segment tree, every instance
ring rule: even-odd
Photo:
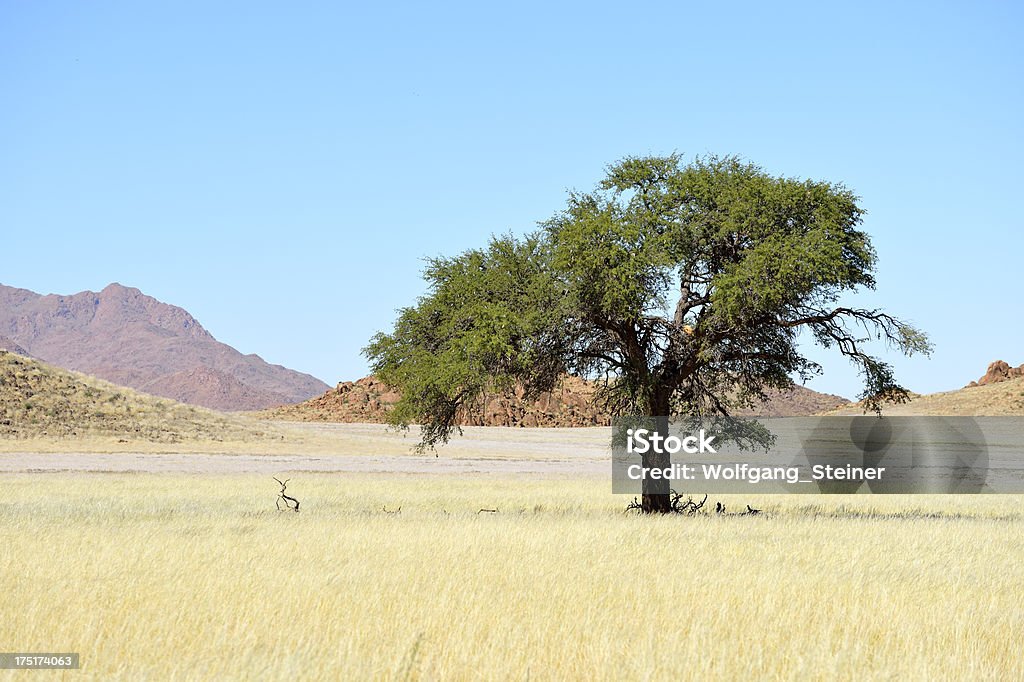
[[[861,225],[863,213],[853,192],[838,184],[773,176],[734,157],[698,159],[686,166],[676,156],[627,158],[608,168],[606,179],[591,193],[570,193],[566,208],[525,237],[494,236],[486,248],[429,260],[424,274],[430,290],[414,306],[402,309],[391,334],[378,333],[364,350],[378,378],[402,392],[390,418],[394,425],[421,424],[421,449],[448,441],[462,410],[476,408],[488,393],[522,386],[528,399],[553,388],[566,373],[600,380],[599,398],[618,415],[721,417],[765,398],[770,389],[786,389],[821,372],[821,367],[800,353],[797,336],[804,330],[821,346],[834,348],[859,366],[866,408],[877,412],[884,401],[904,402],[909,394],[896,381],[891,367],[863,348],[872,336],[907,354],[931,351],[926,335],[882,310],[841,306],[841,296],[862,288],[873,289],[876,255]],[[647,512],[670,511],[668,481],[644,481],[642,508]]]

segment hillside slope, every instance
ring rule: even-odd
[[[884,407],[883,414],[891,416],[1024,416],[1024,364],[1019,368],[1013,368],[1003,361],[997,361],[990,364],[986,374],[978,380],[961,389],[924,395],[914,395],[909,403]],[[863,408],[858,404],[851,404],[831,414],[863,414]]]
[[[184,402],[222,410],[254,410],[287,403],[297,403],[324,392],[329,386],[312,376],[267,363],[257,355],[245,355],[214,338],[193,316],[183,309],[145,295],[137,289],[111,284],[99,292],[87,291],[68,296],[46,295],[0,285],[0,335],[19,348],[9,348],[61,367],[85,373],[122,385]]]
[[[23,348],[12,340],[5,336],[0,335],[0,350],[4,350],[27,357],[31,357],[27,350]]]
[[[26,439],[101,436],[159,443],[236,440],[259,441],[280,438],[265,426],[244,418],[220,414],[204,409],[142,394],[0,349],[0,439]]]

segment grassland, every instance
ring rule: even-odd
[[[1024,628],[1024,515],[1015,497],[772,497],[725,501],[731,507],[747,501],[766,510],[760,517],[643,518],[627,513],[604,479],[562,480],[380,475],[296,474],[288,489],[303,503],[301,513],[274,511],[275,484],[264,475],[9,474],[0,508],[0,581],[6,586],[0,639],[6,650],[81,651],[83,670],[37,675],[42,679],[473,679],[1022,679],[1019,637]]]
[[[5,485],[0,507],[0,584],[5,586],[0,632],[0,651],[80,651],[84,669],[30,674],[47,679],[557,680],[570,679],[1024,679],[1018,639],[1024,628],[1024,512],[1015,496],[778,496],[718,497],[731,511],[752,504],[763,514],[646,518],[624,512],[626,500],[609,492],[606,429],[469,428],[436,458],[410,455],[413,440],[375,425],[274,423],[183,406],[7,354],[0,356],[0,465]],[[1021,414],[1024,384],[1017,380],[934,397],[924,413]],[[301,501],[301,513],[276,512],[273,472],[292,477],[288,491]]]
[[[268,424],[147,395],[78,373],[0,350],[0,442],[38,449],[38,444],[76,442],[116,443],[142,442],[176,448],[184,441],[212,447],[224,442],[270,443],[284,439],[284,433]]]

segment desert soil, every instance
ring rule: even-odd
[[[610,475],[609,428],[535,428],[465,427],[463,436],[457,436],[435,453],[418,454],[411,450],[416,440],[415,429],[405,436],[379,424],[332,424],[304,423],[289,425],[306,433],[320,445],[315,453],[261,454],[259,443],[247,454],[160,453],[134,452],[102,453],[75,452],[72,440],[67,452],[22,452],[0,453],[0,471],[8,473],[23,472],[71,472],[232,474],[251,473],[273,474],[295,472],[384,473],[454,475],[522,475],[548,477],[580,476],[591,477]],[[336,442],[335,448],[324,453],[323,442]]]

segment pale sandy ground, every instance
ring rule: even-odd
[[[411,450],[416,441],[416,429],[404,436],[378,424],[325,424],[295,423],[288,426],[307,431],[319,445],[314,453],[260,454],[258,444],[248,454],[221,454],[122,452],[112,453],[76,452],[71,440],[66,452],[20,452],[0,453],[0,472],[113,472],[218,474],[312,472],[389,473],[455,475],[465,474],[593,477],[610,475],[610,428],[561,429],[539,428],[465,427],[463,436],[454,435],[448,445],[438,448],[437,453],[417,454]]]

